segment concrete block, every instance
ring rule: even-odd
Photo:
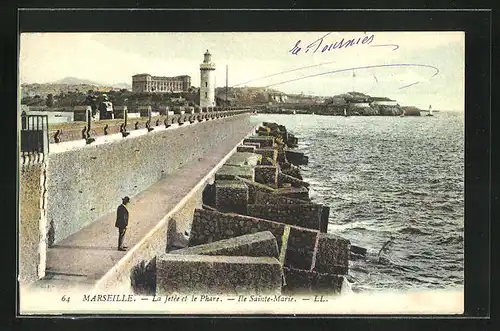
[[[130,274],[131,286],[133,290],[134,294],[147,296],[151,296],[155,294],[156,280],[156,257],[149,261],[143,260],[134,266],[132,268]]]
[[[263,126],[258,126],[260,127],[256,129],[256,133],[260,136],[268,136],[270,134],[271,130],[271,128]]]
[[[285,150],[282,148],[277,148],[277,160],[279,163],[283,163],[287,162]]]
[[[184,294],[213,295],[247,295],[252,294],[259,295],[268,294],[272,295],[281,293],[282,278],[281,267],[277,258],[263,257],[221,256],[164,254],[157,257],[156,268],[156,295]]]
[[[340,294],[344,277],[338,275],[324,274],[313,271],[295,269],[295,268],[284,267],[283,270],[286,285],[283,288],[283,293],[291,295],[296,294]]]
[[[283,205],[290,204],[294,205],[303,204],[309,204],[309,201],[302,200],[294,198],[290,198],[285,196],[273,194],[262,191],[257,191],[255,194],[255,198],[252,203],[257,205],[261,204],[270,205]]]
[[[277,162],[278,151],[276,149],[270,148],[260,148],[255,150],[255,153],[261,155],[262,157],[262,164],[265,165],[275,165]],[[270,161],[267,160],[270,159]]]
[[[321,216],[320,225],[320,231],[324,233],[327,233],[328,228],[329,220],[330,207],[326,206],[322,206]]]
[[[255,181],[262,184],[268,184],[277,187],[278,181],[278,168],[277,166],[267,165],[262,165],[260,166],[256,166],[255,169]]]
[[[286,174],[282,172],[279,172],[278,175],[278,181],[279,185],[281,185],[285,183],[289,183],[294,187],[304,187],[308,188],[310,185],[310,184],[304,181],[291,176]]]
[[[174,254],[195,255],[199,254],[202,255],[238,256],[267,257],[279,258],[277,242],[275,236],[269,231],[264,231],[262,232],[254,233],[217,241],[202,245],[195,246],[173,251],[170,253]]]
[[[243,141],[243,145],[246,146],[252,146],[256,148],[260,148],[261,146],[259,142],[249,141]]]
[[[209,243],[216,241],[249,234],[265,231],[269,231],[275,236],[279,249],[281,249],[281,244],[285,226],[284,224],[262,219],[234,214],[226,214],[215,211],[200,209],[196,209],[194,212],[192,225],[190,233],[189,243],[189,247]]]
[[[321,218],[323,206],[317,204],[307,203],[305,204],[287,204],[283,205],[269,204],[264,204],[260,205],[256,204],[249,204],[247,207],[247,214],[250,216],[271,220],[287,224],[320,231],[322,226],[321,222]]]
[[[247,138],[242,142],[255,142],[260,143],[260,147],[263,148],[268,147],[272,147],[274,144],[274,139],[276,139],[272,136],[251,136]]]
[[[304,187],[294,188],[296,187],[282,187],[284,188],[279,188],[274,191],[273,194],[275,194],[287,197],[294,198],[307,201],[310,201],[309,195],[309,191]]]
[[[320,233],[318,237],[318,243],[315,261],[314,271],[321,273],[326,273],[344,275],[348,274],[349,263],[350,241],[348,240],[332,234]]]
[[[257,192],[272,193],[276,190],[275,189],[263,184],[254,182],[244,178],[238,177],[236,178],[246,184],[249,190],[249,200],[248,200],[250,204],[255,202],[255,197]]]
[[[294,227],[290,227],[290,231],[288,239],[285,261],[285,266],[306,270],[312,270],[315,249],[318,236],[318,231]]]
[[[217,180],[215,183],[215,208],[222,212],[232,212],[242,214],[246,214],[246,212],[248,201],[248,188],[245,184],[238,180]]]
[[[237,146],[237,152],[245,152],[254,153],[255,151],[256,146],[255,148],[255,146],[251,146],[241,145],[242,146]]]
[[[242,166],[256,166],[261,163],[262,157],[262,156],[254,153],[246,152],[236,152],[226,161],[225,165]]]
[[[215,180],[233,180],[237,177],[245,178],[252,181],[255,180],[255,171],[253,167],[247,166],[241,166],[223,165],[217,172],[215,175]]]
[[[308,157],[303,154],[305,153],[289,150],[285,150],[286,155],[286,159],[292,164],[299,166],[300,165],[307,165],[308,163]]]

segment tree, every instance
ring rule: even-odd
[[[46,98],[46,106],[49,107],[53,107],[54,105],[54,101],[53,94],[48,94]]]

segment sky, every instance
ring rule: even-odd
[[[199,64],[203,61],[203,54],[208,49],[216,66],[216,86],[225,86],[226,66],[228,66],[228,86],[253,86],[268,87],[287,93],[302,93],[310,95],[331,96],[351,91],[363,92],[373,96],[386,96],[398,101],[402,105],[411,105],[426,109],[432,104],[432,109],[463,111],[465,95],[465,36],[463,32],[379,32],[375,31],[345,32],[314,32],[219,33],[23,33],[20,38],[19,63],[19,73],[20,83],[44,83],[53,82],[68,76],[91,80],[103,84],[132,83],[132,74],[147,73],[156,76],[190,75],[193,86],[199,86],[200,78]]]

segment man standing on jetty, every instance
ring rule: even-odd
[[[124,239],[124,238],[128,224],[129,214],[128,210],[126,206],[130,201],[130,199],[127,195],[126,197],[122,198],[122,204],[119,205],[117,209],[117,216],[116,220],[115,227],[117,227],[119,232],[118,243],[118,251],[126,251],[128,247],[124,246],[123,247]]]

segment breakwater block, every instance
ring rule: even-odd
[[[263,122],[262,125],[269,128],[273,130],[277,130],[280,126],[277,123],[273,122]]]
[[[256,133],[260,136],[268,136],[270,134],[271,130],[271,128],[264,126],[260,126],[258,127],[260,128],[256,129]]]
[[[303,203],[301,204],[284,204],[280,205],[272,204],[249,204],[247,207],[247,214],[254,217],[272,220],[290,225],[302,227],[319,231],[321,228],[321,217],[323,206],[321,205],[310,203]]]
[[[277,149],[269,148],[260,148],[255,150],[255,153],[261,155],[262,157],[262,164],[265,165],[273,165],[277,163],[278,152]],[[271,161],[267,160],[271,158]]]
[[[359,246],[353,245],[350,246],[350,251],[353,253],[365,256],[367,252],[367,249]]]
[[[318,235],[318,231],[303,228],[291,227],[288,238],[285,260],[285,266],[306,270],[311,270],[313,265],[314,254]]]
[[[288,197],[274,194],[270,194],[262,191],[257,191],[255,194],[255,198],[252,204],[256,204],[257,205],[261,204],[268,205],[299,205],[301,204],[306,205],[308,204],[318,206],[321,210],[320,222],[320,226],[319,230],[324,233],[328,232],[327,231],[329,218],[330,207],[322,205],[303,200]]]
[[[204,296],[222,294],[228,295],[269,294],[281,294],[282,278],[281,267],[277,258],[265,257],[225,256],[195,255],[164,254],[157,257],[156,266],[156,296],[175,294],[198,294]]]
[[[298,166],[299,165],[307,165],[308,163],[308,157],[306,156],[301,152],[287,150],[285,151],[286,157],[286,158],[290,163]]]
[[[282,187],[284,188],[279,188],[274,191],[273,194],[280,195],[292,198],[308,201],[310,200],[309,195],[309,191],[304,187],[298,187],[300,188],[292,187]]]
[[[318,242],[315,260],[315,264],[313,270],[320,273],[324,273],[344,275],[348,275],[350,245],[350,241],[348,240],[332,234],[320,233],[318,237]]]
[[[285,163],[287,162],[285,150],[282,148],[277,148],[277,159],[278,163]]]
[[[199,209],[195,209],[190,233],[189,246],[190,247],[239,236],[265,231],[269,231],[275,236],[279,249],[281,249],[281,242],[285,227],[285,224],[257,218],[235,214],[227,214],[209,210]]]
[[[291,184],[294,187],[304,187],[308,188],[310,185],[309,183],[286,174],[282,172],[278,172],[278,184],[281,185],[287,183]]]
[[[249,180],[255,180],[255,174],[254,167],[248,166],[241,166],[223,165],[217,172],[215,175],[215,180],[233,180],[237,177],[245,178]]]
[[[262,191],[257,191],[255,195],[255,199],[253,203],[258,205],[259,204],[272,205],[301,204],[307,204],[310,202],[302,200],[274,194],[267,193]]]
[[[262,156],[254,153],[248,152],[237,152],[230,156],[230,158],[226,161],[225,165],[241,166],[255,166],[261,163],[262,157]]]
[[[271,257],[278,258],[279,256],[277,242],[275,237],[270,231],[265,231],[252,234],[250,234],[213,242],[208,244],[200,245],[186,248],[170,252],[173,254],[196,255],[198,254],[203,255],[240,256],[265,257]]]
[[[240,145],[242,146],[237,146],[237,152],[245,152],[254,153],[256,148],[255,146],[250,146]]]
[[[367,249],[366,248],[358,247],[360,246],[351,245],[349,256],[350,261],[351,260],[355,260],[364,259],[366,258]]]
[[[344,277],[339,275],[320,273],[313,271],[295,269],[295,268],[284,267],[283,270],[286,284],[283,288],[283,294],[340,294]]]
[[[255,175],[254,180],[258,183],[272,185],[273,187],[277,187],[278,183],[278,166],[266,165],[255,166]],[[239,176],[242,177],[244,176]]]
[[[272,136],[251,136],[249,137],[244,139],[243,142],[256,142],[260,144],[260,148],[270,147],[274,146],[274,139],[276,139]]]
[[[329,222],[329,218],[330,208],[329,206],[322,206],[321,218],[320,225],[320,232],[327,233],[328,226]]]
[[[261,147],[260,143],[256,142],[252,142],[246,141],[248,142],[243,141],[243,145],[246,146],[251,146],[256,148],[260,148]]]
[[[242,214],[246,214],[247,207],[248,201],[248,189],[247,185],[238,180],[217,180],[215,183],[215,208],[220,211],[225,212],[232,212]]]
[[[143,260],[134,266],[132,267],[130,275],[131,285],[133,292],[138,295],[154,295],[155,291],[156,283],[156,257],[149,261]]]
[[[275,189],[263,184],[254,182],[244,178],[238,177],[237,178],[238,180],[246,184],[248,188],[249,192],[248,204],[249,203],[253,203],[255,202],[256,192],[272,193],[276,190]]]
[[[281,164],[281,172],[285,174],[300,180],[303,180],[303,178],[300,173],[300,168],[289,163],[283,163],[285,164]]]

